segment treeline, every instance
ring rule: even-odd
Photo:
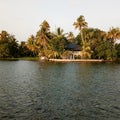
[[[31,54],[33,54],[27,47],[25,42],[21,42],[21,44],[19,45],[17,40],[16,40],[14,35],[10,35],[7,31],[2,31],[0,34],[0,58],[14,58],[28,56],[34,56]]]
[[[120,28],[112,28],[108,31],[106,32],[97,28],[90,28],[89,29],[88,24],[85,20],[84,16],[81,15],[73,24],[76,29],[79,29],[79,34],[75,36],[72,32],[66,33],[64,33],[64,30],[59,27],[57,28],[55,32],[51,32],[49,23],[45,20],[41,23],[40,28],[37,32],[36,35],[31,35],[26,42],[22,41],[19,45],[18,42],[13,35],[11,35],[6,31],[2,31],[0,34],[0,58],[22,57],[29,57],[44,56],[48,58],[61,58],[69,56],[73,51],[77,50],[81,51],[81,55],[77,58],[81,58],[88,59],[86,58],[93,59],[101,59],[110,60],[115,59],[120,57],[120,45],[115,42],[120,39]]]

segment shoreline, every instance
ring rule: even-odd
[[[0,61],[17,61],[21,60],[28,61],[42,61],[55,62],[99,62],[97,63],[104,62],[119,62],[120,64],[120,59],[114,60],[110,60],[96,59],[44,59],[42,60],[38,57],[25,57],[21,58],[0,58]]]
[[[49,61],[56,62],[113,62],[113,60],[109,60],[97,59],[49,59]]]
[[[21,60],[28,61],[39,61],[39,57],[19,57],[21,58],[17,57],[19,58],[0,58],[0,61],[17,61]]]

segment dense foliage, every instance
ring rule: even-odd
[[[14,36],[9,34],[5,31],[2,31],[0,34],[0,58],[15,57],[19,56],[18,55],[18,44]]]
[[[40,28],[37,32],[35,36],[31,35],[26,42],[22,41],[19,45],[18,43],[13,35],[11,35],[5,31],[0,32],[0,58],[15,57],[26,57],[33,56],[31,57],[40,56],[44,56],[48,58],[61,58],[70,54],[75,50],[80,50],[81,52],[81,58],[88,59],[86,58],[93,59],[100,59],[111,60],[120,57],[120,45],[115,42],[120,39],[120,29],[118,28],[112,28],[108,31],[106,32],[97,28],[90,28],[89,29],[88,24],[85,20],[84,16],[80,15],[73,24],[74,27],[79,30],[79,34],[75,36],[72,32],[66,33],[64,33],[64,30],[59,27],[57,28],[55,32],[51,32],[49,23],[45,20],[40,24]],[[72,45],[76,46],[76,48],[69,47]]]

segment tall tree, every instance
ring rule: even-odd
[[[88,26],[88,24],[85,20],[84,16],[82,15],[78,17],[76,21],[76,22],[73,23],[73,24],[75,27],[75,29],[79,29],[81,36],[81,38],[84,45],[85,40],[84,42],[83,33],[83,31],[82,33],[83,28],[87,28]]]
[[[82,43],[82,50],[83,56],[81,57],[86,58],[86,55],[84,54],[86,50],[86,48],[84,47],[88,46],[86,39],[85,41],[83,34],[84,36],[83,31],[83,29],[88,27],[88,24],[85,20],[84,16],[82,15],[78,17],[76,21],[76,22],[73,23],[73,24],[77,30],[78,29],[79,29],[81,37]]]
[[[50,42],[50,49],[51,49],[53,54],[52,57],[56,58],[60,58],[65,49],[67,44],[67,40],[65,36],[67,34],[63,33],[65,31],[59,27],[58,27],[55,32],[54,34],[53,32],[53,36]]]
[[[33,53],[33,56],[37,56],[38,54],[38,47],[36,43],[35,37],[32,35],[28,38],[27,44],[26,45],[29,50]]]
[[[82,15],[77,18],[76,22],[73,23],[75,24],[73,24],[77,30],[78,28],[80,32],[83,28],[88,27],[88,24],[85,20],[84,16]]]
[[[42,56],[47,56],[45,54],[46,52],[49,48],[50,36],[51,38],[50,34],[51,36],[50,32],[50,28],[49,24],[45,19],[40,26],[40,30],[37,32],[36,37],[36,43],[39,48],[39,55]]]

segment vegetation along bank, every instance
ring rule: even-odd
[[[75,36],[72,32],[66,33],[65,34],[63,29],[59,27],[57,28],[55,32],[51,32],[49,23],[45,20],[40,24],[40,28],[37,32],[36,35],[31,35],[27,40],[23,41],[19,44],[14,35],[10,35],[7,31],[4,30],[0,32],[0,59],[14,58],[31,57],[36,58],[40,57],[40,58],[44,56],[45,58],[53,60],[54,59],[67,59],[77,60],[86,59],[111,60],[115,60],[120,58],[120,43],[115,42],[120,39],[120,28],[113,28],[115,27],[110,28],[108,32],[98,29],[100,28],[90,28],[83,15],[80,15],[72,25],[76,28],[74,29],[79,29],[79,33]]]

